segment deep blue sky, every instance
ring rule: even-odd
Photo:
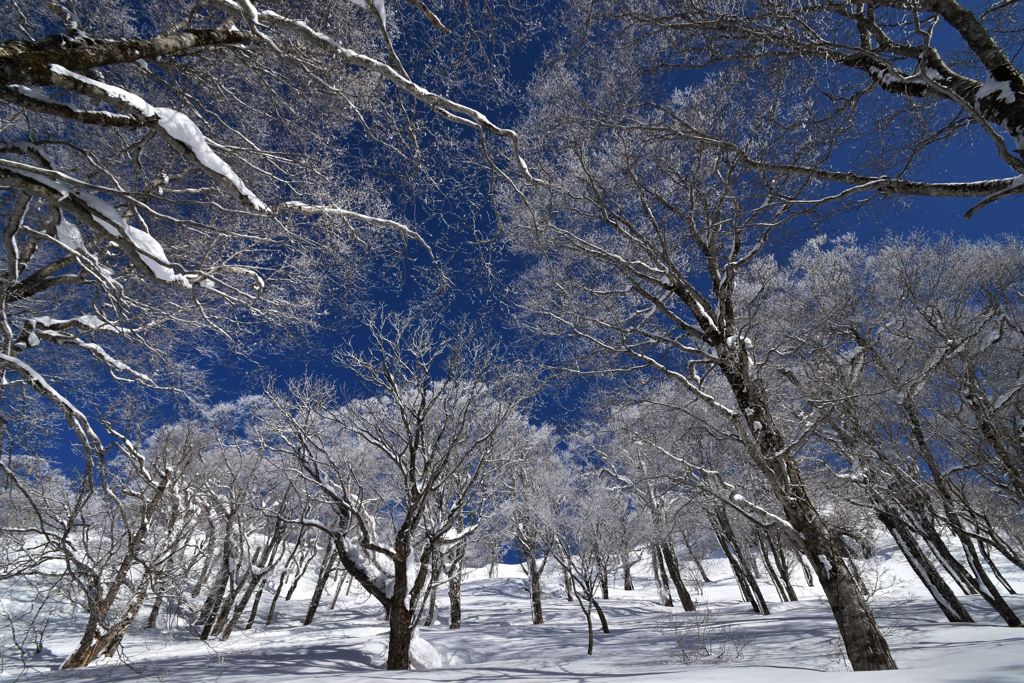
[[[896,234],[917,231],[973,238],[1006,234],[1024,237],[1024,198],[1018,196],[990,205],[968,221],[963,214],[978,201],[928,198],[876,198],[855,212],[848,212],[830,221],[826,228],[831,233],[854,232],[862,241],[870,241],[891,232]],[[217,402],[260,391],[264,380],[270,375],[280,378],[296,377],[306,372],[330,376],[344,384],[351,384],[354,378],[331,362],[332,351],[349,340],[358,348],[366,343],[359,324],[332,316],[324,320],[324,328],[313,338],[294,348],[261,348],[248,359],[227,356],[207,365],[211,382],[211,398]],[[448,302],[448,315],[480,315],[499,330],[499,336],[510,340],[504,309],[483,291],[488,286],[473,263],[473,247],[461,239],[443,240],[445,227],[428,219],[415,225],[435,245],[445,241],[448,252],[438,248],[440,259],[452,262],[458,291]],[[911,177],[947,180],[971,180],[1008,175],[1010,170],[995,156],[988,141],[959,138],[955,145],[947,145],[913,173]],[[538,34],[532,42],[513,57],[512,80],[523,86],[529,79],[541,55],[543,46],[552,41],[552,34]],[[407,278],[398,290],[380,292],[382,303],[392,309],[402,309],[408,301],[421,295],[416,282]],[[536,417],[562,424],[576,416],[572,403],[579,394],[569,394],[569,409],[549,403]],[[518,112],[510,108],[485,111],[493,120],[502,125],[514,125]],[[423,251],[414,245],[410,247],[409,271],[413,265],[427,263]],[[54,451],[63,462],[78,461],[65,446]],[[486,228],[494,222],[486,211],[473,217]],[[699,78],[699,74],[689,72],[681,77],[686,80]],[[778,244],[775,253],[786,253],[788,245]],[[791,238],[795,245],[806,236]],[[450,251],[458,244],[465,252]],[[514,276],[514,268],[505,273]]]
[[[867,243],[890,233],[899,234],[920,231],[936,236],[947,235],[973,239],[985,236],[1011,235],[1024,238],[1024,197],[1017,195],[986,206],[969,219],[964,214],[980,201],[976,198],[968,199],[896,197],[874,197],[858,208],[829,220],[821,229],[831,234],[851,232]],[[350,341],[358,348],[365,344],[364,333],[357,321],[329,318],[316,338],[296,348],[260,350],[249,359],[230,359],[209,368],[213,400],[229,400],[243,394],[259,391],[266,377],[289,378],[308,372],[334,377],[339,383],[353,385],[355,378],[332,363],[331,354],[339,346]],[[504,308],[484,291],[490,285],[478,272],[474,247],[445,233],[449,229],[420,215],[408,217],[432,244],[445,243],[438,256],[452,267],[457,291],[448,301],[448,316],[476,316],[498,329],[498,335],[510,341]],[[960,135],[953,142],[929,151],[929,157],[908,177],[941,181],[965,181],[1010,175],[1010,169],[998,158],[991,143],[981,135]],[[543,46],[550,43],[553,34],[540,34],[514,57],[511,70],[512,82],[525,87],[542,56]],[[378,292],[380,303],[391,310],[401,310],[420,294],[419,285],[407,278],[398,290]],[[808,232],[789,236],[779,235],[771,250],[781,257],[813,233]],[[574,410],[552,404],[537,416],[560,424],[577,416]],[[484,111],[499,125],[514,125],[521,112],[510,108]],[[429,263],[422,249],[410,247],[408,272],[413,266]],[[698,81],[701,75],[693,71],[676,73],[677,86]],[[494,219],[485,212],[472,218],[486,229]],[[833,168],[841,169],[844,159],[840,155]],[[507,277],[515,276],[515,268],[505,268]]]

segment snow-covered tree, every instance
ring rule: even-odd
[[[388,669],[409,669],[411,640],[430,598],[434,564],[476,530],[476,517],[487,510],[486,494],[497,489],[489,482],[504,474],[521,455],[515,435],[526,423],[517,406],[522,397],[510,368],[502,367],[494,348],[464,333],[448,332],[415,316],[384,315],[368,325],[373,344],[368,352],[347,351],[338,358],[359,375],[375,395],[339,405],[331,386],[311,380],[293,384],[289,397],[272,397],[279,413],[272,428],[282,452],[288,454],[287,474],[307,483],[310,494],[322,501],[329,516],[297,520],[318,527],[331,538],[343,568],[386,609],[389,626]]]
[[[315,329],[328,291],[350,290],[341,301],[357,298],[361,257],[422,239],[392,202],[395,178],[414,179],[423,190],[444,185],[443,161],[488,138],[486,159],[475,163],[515,174],[526,171],[515,133],[443,93],[459,92],[489,105],[500,90],[502,67],[489,59],[483,24],[503,17],[515,25],[517,16],[496,5],[485,17],[455,4],[438,14],[423,3],[324,3],[298,8],[289,3],[222,0],[171,5],[90,0],[29,4],[0,16],[0,201],[6,225],[0,298],[3,320],[0,359],[6,401],[15,400],[19,388],[40,394],[62,413],[88,459],[99,456],[106,446],[97,421],[108,418],[110,404],[88,389],[120,381],[135,389],[182,388],[183,374],[171,372],[184,357],[244,340],[245,331],[291,328],[291,334]],[[432,154],[421,153],[425,136],[433,142]]]
[[[519,280],[521,319],[525,329],[557,339],[559,357],[575,352],[563,365],[576,371],[582,358],[600,359],[585,370],[660,372],[726,424],[742,454],[769,488],[782,513],[778,517],[813,563],[841,632],[850,661],[857,670],[892,669],[896,664],[841,549],[834,541],[803,478],[798,457],[804,421],[791,421],[782,398],[760,372],[773,350],[749,334],[736,285],[779,228],[797,219],[788,199],[800,191],[802,182],[753,171],[719,146],[674,133],[675,122],[693,120],[795,155],[817,144],[812,134],[796,140],[784,134],[761,134],[804,116],[800,107],[776,97],[773,89],[721,79],[664,97],[633,49],[637,43],[624,39],[598,49],[571,52],[553,62],[534,82],[532,111],[521,131],[529,140],[533,172],[547,181],[520,194],[509,193],[506,209],[511,245],[535,256],[534,267]]]

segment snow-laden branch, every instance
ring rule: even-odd
[[[507,139],[511,142],[516,163],[522,174],[532,182],[541,183],[540,179],[533,176],[520,150],[519,136],[515,130],[498,126],[479,110],[438,94],[420,85],[388,64],[356,51],[328,35],[316,30],[303,21],[289,18],[270,10],[258,10],[247,0],[242,4],[233,0],[216,0],[216,2],[233,13],[253,19],[253,10],[256,24],[276,27],[330,52],[347,64],[375,73],[446,118],[485,132]],[[373,0],[373,6],[383,19],[383,7],[379,0]]]
[[[273,207],[273,213],[296,213],[308,215],[320,215],[340,217],[347,222],[359,222],[394,230],[402,234],[405,238],[416,242],[422,246],[433,259],[433,252],[424,238],[412,228],[400,222],[328,205],[312,205],[297,201],[287,201]]]
[[[96,452],[102,451],[102,442],[93,429],[89,420],[76,406],[59,392],[37,371],[30,365],[16,357],[0,352],[0,363],[5,364],[20,374],[42,395],[64,412],[69,426],[75,434],[79,436],[83,446]]]
[[[735,485],[730,482],[717,470],[712,469],[693,463],[686,458],[673,453],[658,444],[643,440],[643,445],[651,446],[663,455],[693,470],[695,477],[697,472],[716,481],[721,488],[715,495],[719,500],[726,503],[749,518],[751,514],[766,520],[772,525],[780,527],[794,537],[798,536],[792,524],[782,517],[749,500],[740,493]]]
[[[268,212],[268,206],[252,192],[233,170],[231,166],[212,150],[205,136],[191,118],[179,111],[165,107],[155,107],[139,96],[121,88],[79,74],[53,63],[50,67],[54,74],[54,83],[74,90],[78,90],[111,103],[145,120],[155,122],[162,132],[179,147],[187,151],[198,164],[210,173],[225,180],[258,212]]]
[[[137,257],[151,274],[159,280],[178,283],[187,288],[191,287],[191,280],[173,269],[160,242],[146,232],[128,224],[112,204],[97,195],[78,186],[84,184],[69,176],[44,168],[0,158],[0,184],[13,185],[32,193],[49,195],[60,207],[99,228],[118,241],[119,245],[130,255]],[[68,232],[67,239],[73,239],[74,235]]]

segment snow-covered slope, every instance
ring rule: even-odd
[[[488,578],[486,568],[469,574],[463,588],[463,629],[454,632],[447,629],[447,601],[439,594],[439,625],[421,628],[413,655],[425,669],[403,672],[381,671],[386,628],[376,603],[362,595],[342,596],[335,611],[323,605],[313,626],[301,627],[308,591],[285,604],[277,624],[234,634],[228,642],[199,642],[184,628],[134,629],[125,640],[124,661],[107,661],[80,671],[47,671],[74,646],[74,623],[63,624],[35,664],[20,680],[109,682],[143,680],[236,683],[259,681],[548,681],[580,683],[586,681],[734,681],[785,682],[846,680],[1024,682],[1024,629],[1007,629],[979,599],[964,598],[978,624],[948,625],[900,557],[891,555],[864,568],[868,582],[876,591],[872,599],[901,670],[857,675],[847,670],[836,628],[826,605],[814,589],[803,586],[799,603],[771,603],[772,615],[756,616],[740,598],[724,560],[707,561],[713,581],[700,587],[702,608],[696,615],[660,606],[649,573],[641,564],[635,592],[615,588],[604,605],[612,633],[597,635],[594,655],[587,657],[585,621],[578,607],[562,595],[556,566],[548,565],[544,625],[532,625],[524,576],[518,565],[501,565],[496,578]],[[1024,591],[1024,575],[1007,570],[1007,576],[1017,589]],[[1024,612],[1024,596],[1010,596],[1012,605]],[[774,594],[767,582],[762,587],[768,598]],[[10,667],[0,680],[17,673]]]

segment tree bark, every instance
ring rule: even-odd
[[[738,542],[726,512],[722,507],[716,510],[715,518],[716,526],[715,531],[739,584],[741,592],[752,607],[755,612],[764,615],[769,614],[769,609],[758,584],[749,568],[747,558],[740,552]]]
[[[574,602],[574,592],[571,578],[567,570],[563,566],[563,585],[565,592],[567,602]]]
[[[449,578],[448,587],[448,594],[450,605],[450,619],[449,628],[453,630],[461,628],[462,621],[461,604],[461,581],[462,583],[461,571],[457,571]]]
[[[737,405],[739,418],[744,421],[751,459],[766,477],[792,531],[794,537],[811,561],[839,628],[850,663],[854,671],[889,670],[897,668],[888,645],[840,550],[835,546],[828,529],[814,505],[793,452],[782,433],[776,428],[770,402],[763,386],[756,377],[749,374],[754,360],[748,356],[745,344],[729,345],[719,329],[708,329],[716,335],[716,352],[723,359],[720,366],[730,386]]]
[[[155,629],[157,624],[158,619],[164,595],[158,594],[155,598],[151,609],[147,619],[146,626],[147,629]]]
[[[666,570],[660,548],[656,543],[651,546],[652,561],[656,581],[663,606],[670,607],[674,606]]]
[[[264,579],[260,581],[260,585],[253,599],[249,616],[244,627],[244,630],[251,630],[258,615],[258,610],[266,585],[266,580]]]
[[[596,599],[592,599],[591,601],[598,615],[601,626],[602,633],[610,633],[610,629],[604,612],[599,603]]]
[[[680,602],[683,607],[684,611],[695,611],[695,606],[691,596],[686,588],[681,576],[678,563],[673,549],[670,543],[665,542],[660,545],[668,573],[676,589]]]
[[[414,616],[405,605],[404,600],[398,601],[393,601],[388,611],[389,630],[388,653],[386,664],[386,670],[407,670],[411,668],[411,643],[414,633],[415,627],[413,623]]]
[[[272,624],[276,613],[276,607],[283,590],[283,588],[287,580],[287,571],[282,571],[280,575],[279,581],[270,605],[265,623],[268,626]]]
[[[798,601],[798,597],[792,583],[789,563],[787,562],[785,551],[780,545],[779,540],[775,534],[769,533],[767,537],[767,542],[775,562],[776,567],[790,601]]]
[[[973,623],[973,619],[920,547],[911,530],[894,514],[887,511],[878,511],[878,518],[887,529],[915,573],[927,589],[946,618],[953,623]]]
[[[622,557],[623,567],[623,589],[626,591],[634,591],[634,586],[631,571],[631,566],[628,554],[627,554]]]
[[[762,562],[768,575],[782,602],[788,601],[788,596],[782,583],[781,579],[773,566],[763,534],[758,534],[758,544],[761,555]]]
[[[317,576],[317,582],[302,625],[308,625],[312,623],[318,610],[321,599],[335,562],[337,556],[332,546],[328,545]]]
[[[542,605],[541,574],[535,557],[531,554],[527,559],[527,564],[529,576],[530,595],[531,599],[532,623],[536,625],[544,624],[544,619]]]

